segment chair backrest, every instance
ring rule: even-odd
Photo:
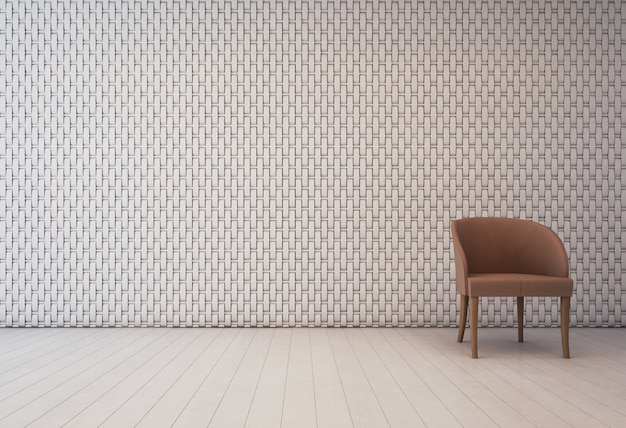
[[[569,264],[567,255],[563,244],[559,237],[550,229],[540,224],[527,220],[504,218],[479,217],[454,220],[451,225],[454,244],[456,263],[465,263],[466,274],[487,273],[519,273],[565,277],[569,276]]]

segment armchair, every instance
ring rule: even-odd
[[[569,320],[570,300],[573,290],[573,282],[569,275],[569,267],[568,258],[563,244],[558,236],[550,229],[533,221],[505,218],[468,218],[452,221],[451,226],[456,269],[456,281],[457,291],[461,296],[460,316],[458,342],[462,342],[466,324],[469,303],[471,347],[472,358],[478,358],[477,346],[478,298],[485,296],[517,296],[518,328],[518,341],[523,342],[524,297],[529,296],[560,297],[561,307],[561,334],[563,358],[569,358]]]

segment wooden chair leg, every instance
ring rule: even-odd
[[[570,297],[561,297],[561,332],[562,344],[563,358],[570,359],[569,344],[569,327]]]
[[[462,343],[464,336],[464,332],[466,327],[467,317],[467,312],[469,301],[469,296],[465,295],[461,295],[460,305],[461,303],[460,312],[459,328],[457,341]]]
[[[478,297],[472,296],[470,299],[470,328],[471,342],[472,358],[478,358],[477,347],[477,335],[478,313]]]
[[[517,299],[518,324],[518,342],[523,342],[523,338],[524,318],[524,297],[518,296]]]

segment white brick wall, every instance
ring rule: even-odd
[[[457,309],[449,221],[462,216],[493,215],[529,218],[551,226],[566,243],[575,284],[571,321],[578,325],[621,326],[626,305],[621,283],[625,268],[624,179],[626,56],[626,10],[619,1],[275,1],[0,1],[0,326],[384,325],[455,325]],[[513,299],[484,299],[482,324],[513,325]],[[535,326],[557,323],[557,299],[529,299],[526,319]]]

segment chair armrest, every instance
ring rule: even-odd
[[[455,221],[452,220],[451,227],[454,249],[454,254],[456,277],[457,292],[467,295],[468,262],[459,238],[457,228]]]

